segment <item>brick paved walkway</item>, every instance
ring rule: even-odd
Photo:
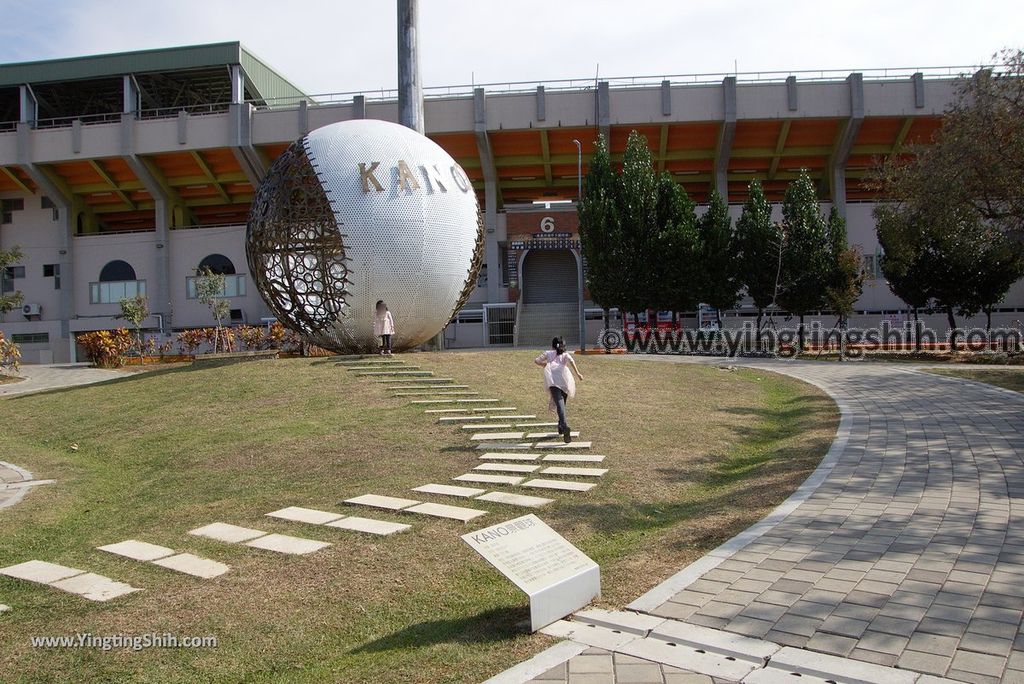
[[[770,369],[816,384],[835,398],[844,414],[840,437],[816,475],[821,483],[803,500],[761,527],[762,535],[714,552],[629,606],[637,610],[811,651],[970,682],[1024,682],[1024,447],[1024,398],[1018,393],[887,364],[760,361],[746,364]],[[629,672],[617,677],[618,660],[609,673],[575,677],[572,661],[537,682],[691,681],[677,672],[637,679]],[[701,362],[679,357],[630,357],[640,362]],[[695,674],[692,681],[709,681]]]
[[[0,386],[0,397],[10,396],[48,390],[94,383],[127,376],[124,372],[93,368],[85,364],[54,364],[52,365],[22,365],[20,374],[25,380]]]

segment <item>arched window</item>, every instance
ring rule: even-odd
[[[122,260],[114,260],[107,263],[101,270],[98,282],[90,283],[90,304],[115,304],[126,298],[146,295],[146,281],[138,280],[134,267]]]
[[[198,271],[202,271],[205,268],[209,268],[212,273],[220,275],[232,275],[236,274],[236,270],[232,261],[226,256],[219,254],[210,254],[200,262]]]
[[[106,264],[100,272],[99,281],[104,282],[133,281],[137,280],[136,273],[133,267],[123,260],[114,260]]]

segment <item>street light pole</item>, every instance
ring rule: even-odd
[[[583,252],[581,243],[579,251],[578,286],[579,335],[581,352],[586,350],[586,326],[584,304],[584,297]],[[577,174],[578,188],[577,205],[579,206],[582,201],[582,145],[578,139],[572,139],[578,150],[578,169]]]

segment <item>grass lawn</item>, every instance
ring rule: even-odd
[[[464,532],[524,514],[530,510],[475,502],[492,513],[464,526],[453,521],[344,507],[340,501],[365,492],[408,497],[410,488],[430,482],[445,483],[479,463],[465,433],[386,396],[383,386],[347,372],[331,359],[291,359],[230,365],[163,369],[97,385],[2,400],[1,458],[29,468],[36,477],[59,480],[0,513],[0,566],[36,558],[87,569],[146,589],[101,605],[39,585],[0,576],[0,600],[15,610],[0,616],[0,671],[4,682],[140,681],[145,682],[478,682],[543,649],[551,639],[526,633],[527,599],[458,538]],[[602,565],[603,607],[619,608],[767,513],[802,482],[827,450],[839,419],[834,403],[810,385],[762,371],[580,358],[585,380],[570,407],[570,422],[605,455],[609,473],[588,494],[528,492],[558,500],[537,514]],[[546,398],[532,352],[412,354],[398,357],[451,377],[546,420]],[[33,650],[31,635],[72,635],[83,631],[95,635],[165,633],[218,636],[216,650]],[[214,580],[201,580],[94,550],[96,546],[127,539],[151,542],[228,562],[233,570]],[[285,556],[187,535],[187,530],[216,521],[329,541],[335,545],[308,557]],[[387,539],[267,518],[265,513],[291,504],[411,523],[414,529]]]
[[[1024,393],[1024,370],[998,369],[977,369],[951,368],[949,369],[925,369],[930,373],[973,380]]]

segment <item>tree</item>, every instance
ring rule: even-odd
[[[148,298],[144,295],[137,295],[132,298],[125,298],[120,300],[121,314],[118,318],[124,319],[133,325],[135,332],[135,340],[138,353],[140,357],[143,355],[143,348],[140,330],[141,323],[149,316],[149,305]]]
[[[678,312],[692,310],[698,305],[701,272],[698,254],[699,236],[695,211],[695,205],[683,187],[674,181],[669,174],[665,173],[658,177],[656,223],[659,229],[655,242],[652,258],[656,266],[651,275],[651,279],[657,286],[652,304],[655,309],[672,311],[674,327]]]
[[[619,263],[622,239],[617,203],[616,176],[612,169],[606,140],[601,134],[595,144],[595,148],[583,185],[583,194],[577,207],[581,248],[587,264],[586,283],[591,296],[604,310],[605,328],[609,327],[608,315],[609,307],[621,304],[621,278],[623,271]]]
[[[878,239],[883,251],[881,259],[881,269],[890,289],[912,309],[915,323],[915,350],[921,351],[919,310],[929,308],[931,296],[928,286],[929,275],[925,271],[925,248],[923,231],[911,222],[905,213],[890,205],[879,205],[874,212]]]
[[[16,263],[21,259],[23,255],[17,246],[9,250],[0,250],[0,279],[3,279],[3,274],[8,267]],[[21,305],[23,298],[21,291],[16,291],[11,294],[6,295],[0,292],[0,314],[4,314]]]
[[[741,215],[737,222],[734,239],[739,278],[758,311],[757,320],[757,341],[760,342],[763,315],[765,310],[774,303],[779,272],[778,259],[782,236],[779,226],[772,220],[771,207],[765,196],[760,182],[755,179],[748,186],[748,198],[743,207]]]
[[[194,281],[197,299],[202,303],[208,306],[216,322],[213,353],[217,353],[220,334],[223,319],[230,314],[230,301],[223,297],[225,286],[225,275],[215,273],[208,267],[197,269]]]
[[[721,329],[721,310],[733,308],[739,300],[741,287],[735,254],[736,247],[731,219],[728,214],[726,205],[717,191],[713,191],[710,196],[708,209],[699,222],[700,245],[699,250],[702,273],[700,297],[704,302],[715,308],[718,325]]]
[[[649,307],[657,297],[658,285],[649,275],[656,259],[654,250],[659,230],[657,222],[657,181],[652,165],[652,157],[645,137],[633,130],[629,136],[623,159],[623,166],[617,195],[618,209],[622,232],[621,249],[622,259],[616,259],[622,269],[623,287],[619,293],[621,310],[632,312],[636,321],[636,313]]]
[[[987,236],[979,243],[981,250],[979,257],[979,276],[975,282],[974,293],[977,307],[986,314],[986,330],[991,331],[991,317],[993,308],[1003,300],[1010,287],[1024,274],[1024,257],[1016,244],[1008,238],[1006,234],[994,229],[990,229]]]
[[[829,264],[831,255],[826,220],[822,215],[812,181],[804,168],[796,179],[790,183],[784,195],[782,232],[784,237],[778,302],[784,309],[799,316],[799,350],[803,350],[805,337],[804,318],[806,314],[822,308],[825,304],[825,293],[831,274]]]
[[[853,314],[855,304],[862,294],[864,277],[861,251],[849,246],[845,220],[833,205],[828,218],[828,231],[831,273],[825,295],[826,305],[837,314],[839,327],[845,330],[848,318]]]

